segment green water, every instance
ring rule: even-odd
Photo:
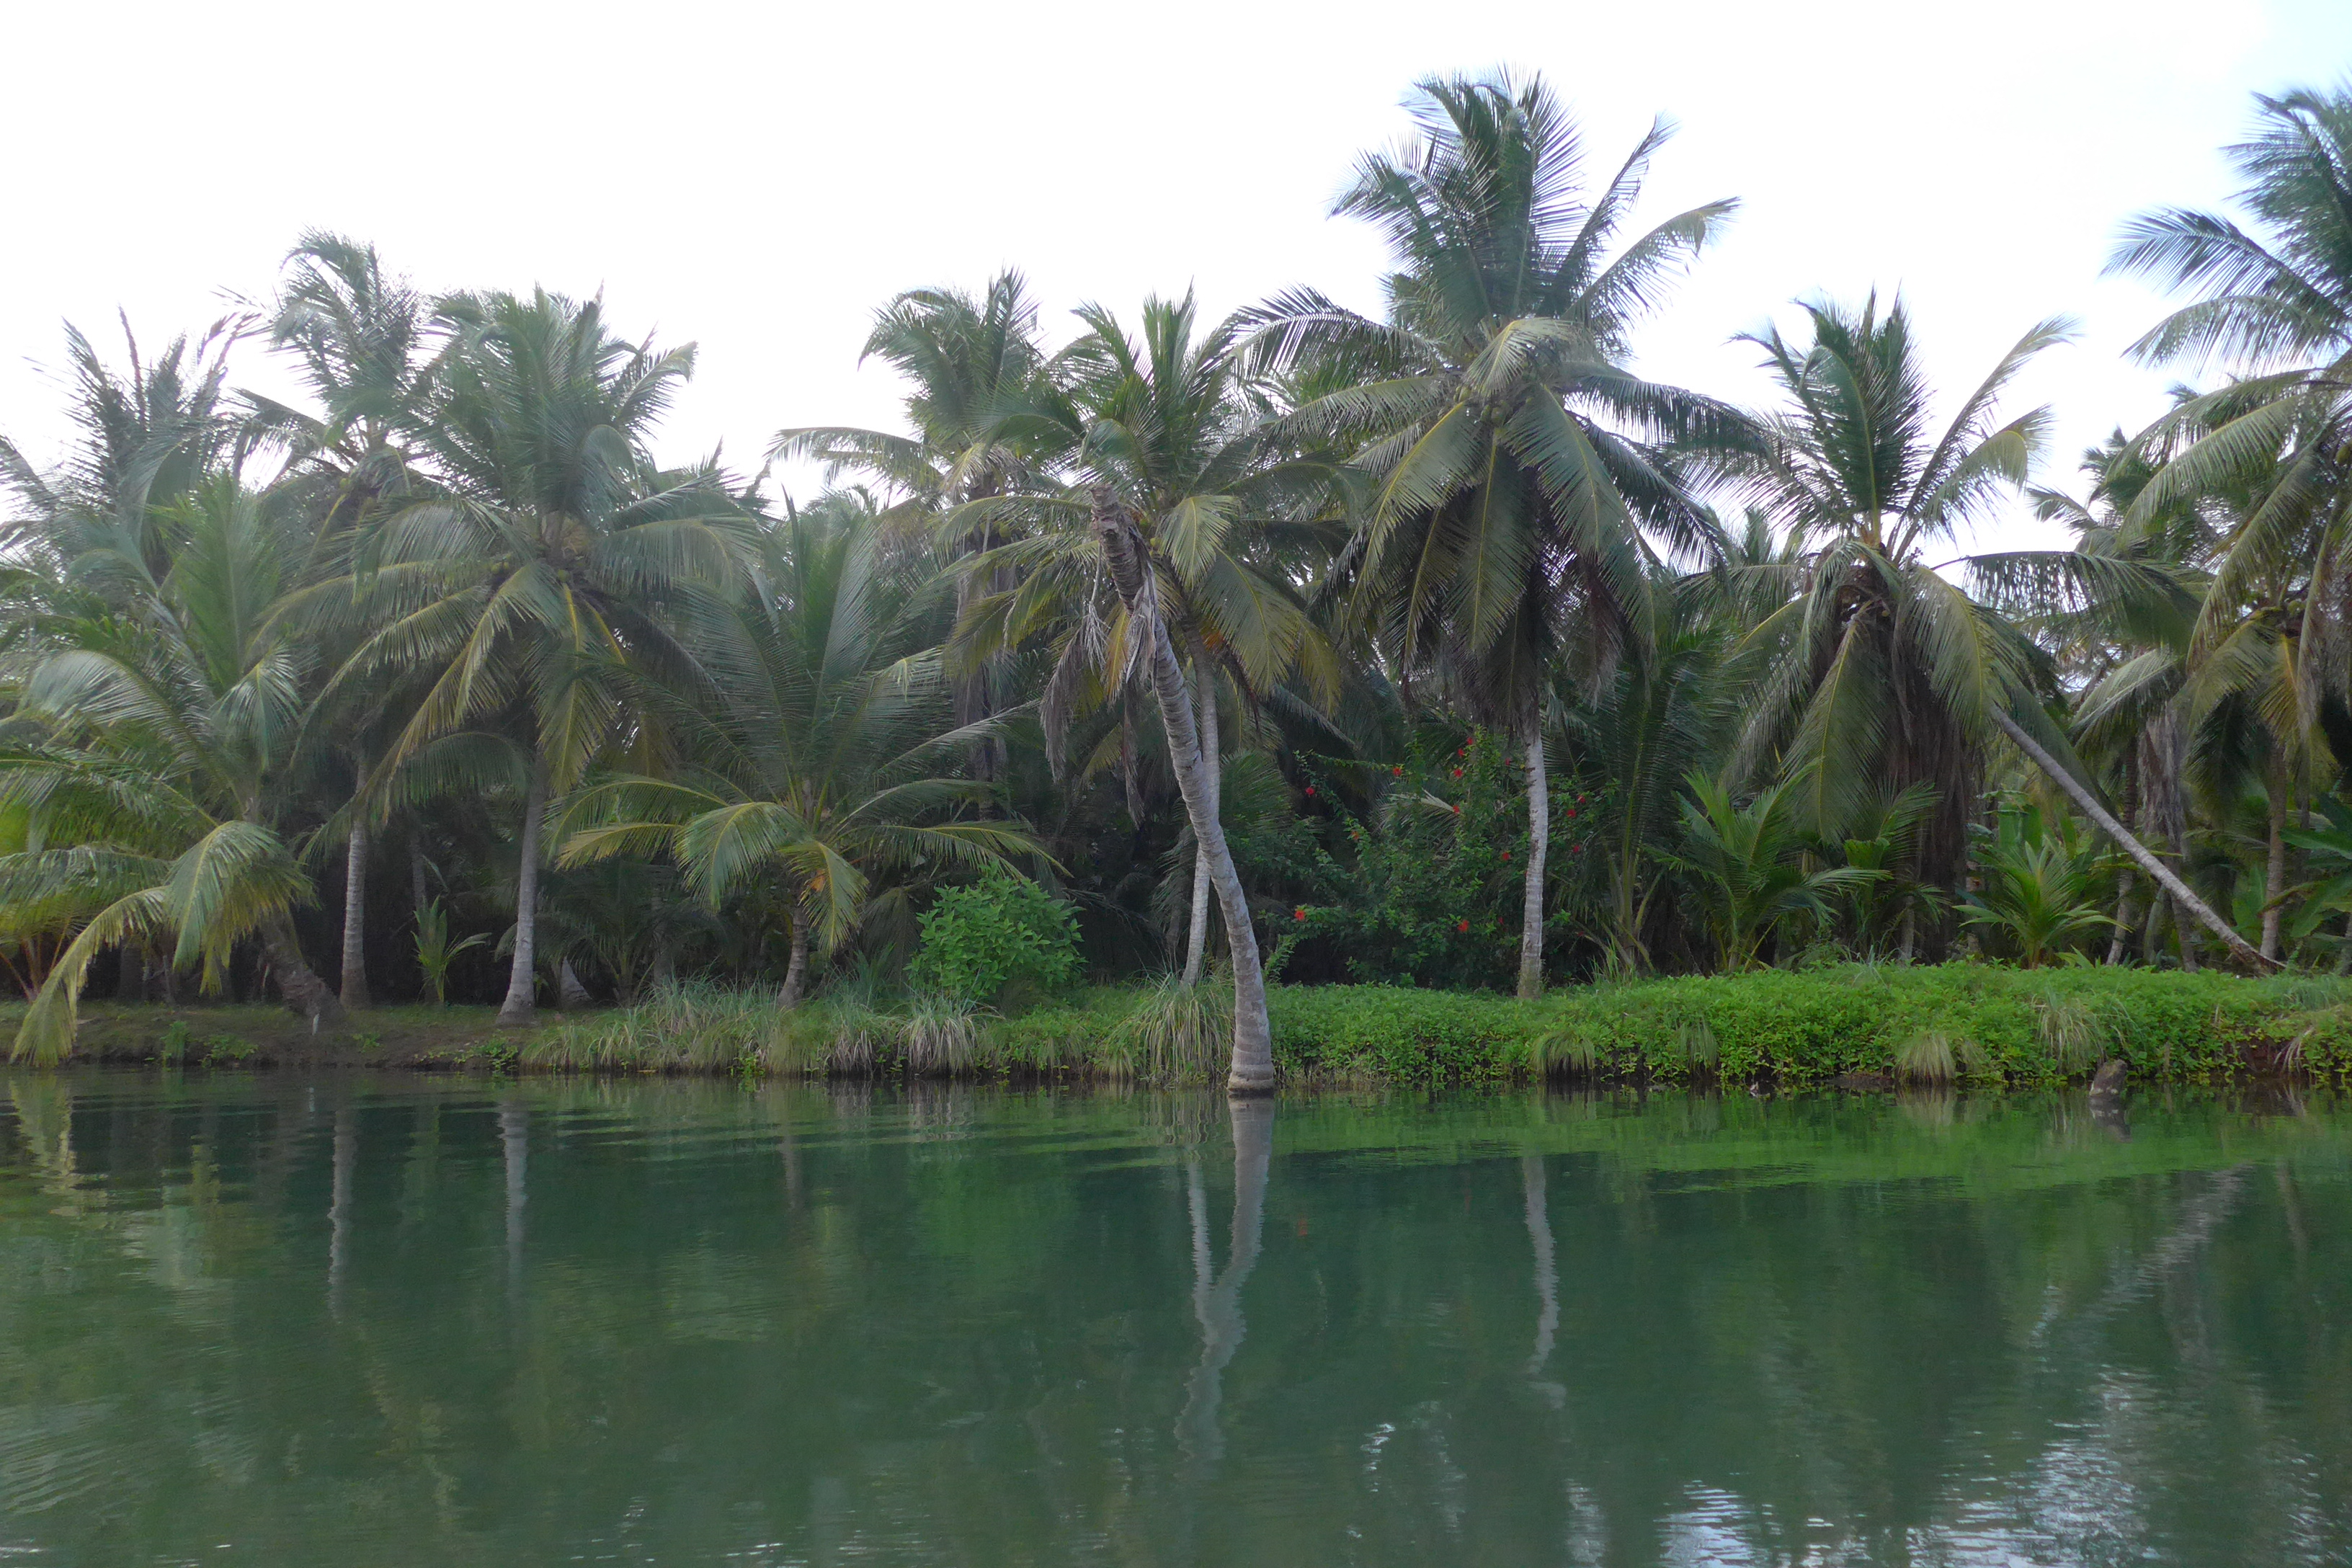
[[[236,1075],[88,1075],[12,1078],[0,1105],[0,1559],[42,1564],[851,1564],[2342,1563],[2352,1560],[2352,1112],[2325,1101],[2135,1098],[2123,1123],[2074,1100],[1308,1099],[1230,1110],[1221,1098]]]

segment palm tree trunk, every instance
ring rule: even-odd
[[[2127,866],[2117,868],[2115,884],[2115,927],[2105,962],[2110,967],[2123,963],[2134,919],[2131,902],[2131,894],[2136,876],[2134,869]]]
[[[313,1034],[320,1029],[340,1027],[345,1020],[344,1011],[334,993],[307,963],[289,919],[281,913],[265,919],[258,927],[264,951],[289,1007],[310,1019]]]
[[[2282,944],[2282,899],[2286,888],[2287,847],[2284,837],[2287,809],[2287,791],[2279,766],[2273,765],[2265,774],[2268,814],[2268,848],[2261,939],[2261,956],[2274,963],[2279,962]]]
[[[2207,906],[2178,875],[2122,826],[2088,789],[2007,714],[1995,709],[1990,713],[1995,725],[2038,766],[2101,828],[2170,894],[2177,910],[2188,911],[2217,936],[2243,962],[2254,969],[2277,968],[2276,962],[2258,952]],[[2187,932],[2183,927],[2184,965],[2187,953]]]
[[[125,941],[119,949],[120,963],[115,995],[116,1001],[143,1003],[148,999],[148,977],[149,964],[147,945],[143,939],[134,937]]]
[[[1231,1093],[1269,1093],[1274,1084],[1269,1021],[1261,960],[1246,901],[1215,807],[1192,705],[1166,633],[1131,521],[1101,488],[1093,496],[1092,528],[1103,543],[1108,573],[1137,628],[1149,639],[1150,673],[1176,775],[1196,840],[1206,857],[1228,936],[1234,988],[1234,1022],[1228,1089]]]
[[[806,921],[795,916],[793,923],[788,967],[781,1000],[785,1010],[796,1007],[803,999],[810,952],[810,943]]]
[[[502,1026],[530,1024],[535,1011],[535,932],[539,884],[539,850],[541,825],[549,784],[544,758],[534,753],[527,793],[520,845],[520,860],[518,873],[515,938],[509,987],[496,1021]]]
[[[567,957],[560,962],[557,982],[558,1009],[568,1012],[587,1005],[593,999]]]
[[[1548,781],[1542,746],[1540,716],[1532,722],[1526,755],[1530,839],[1525,869],[1521,948],[1517,995],[1528,1001],[1540,996],[1543,989],[1543,916],[1549,826]]]
[[[1211,893],[1208,859],[1196,841],[1187,952],[1182,983],[1189,987],[1199,980],[1205,960]],[[1203,661],[1195,661],[1201,675],[1199,697],[1201,735],[1204,769],[1209,778],[1212,811],[1221,810],[1221,784],[1220,740],[1213,674]]]
[[[2117,868],[2115,888],[2115,927],[2105,962],[2108,966],[2119,966],[2124,962],[2133,924],[2130,896],[2136,878],[2135,870],[2127,865]],[[2121,820],[2127,829],[2136,829],[2137,790],[2130,762],[2126,759]]]
[[[368,835],[365,826],[355,824],[348,834],[341,953],[341,1000],[346,1009],[364,1008],[371,1005],[365,963],[364,928]]]

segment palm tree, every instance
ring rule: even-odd
[[[0,437],[0,484],[15,493],[21,511],[0,542],[30,549],[59,567],[94,547],[119,550],[132,540],[148,572],[158,576],[169,569],[166,542],[152,530],[156,510],[187,496],[238,452],[242,426],[225,396],[227,353],[249,325],[243,318],[223,318],[192,345],[184,336],[173,339],[158,357],[144,360],[126,319],[122,323],[129,364],[126,374],[107,364],[87,337],[70,324],[65,329],[73,384],[66,413],[77,435],[60,468],[43,474],[11,442]]]
[[[1790,784],[1774,784],[1741,807],[1720,784],[1696,771],[1686,777],[1681,806],[1684,848],[1678,863],[1694,877],[1725,968],[1734,972],[1759,966],[1759,951],[1787,921],[1806,916],[1826,922],[1832,916],[1830,896],[1876,880],[1881,872],[1850,866],[1808,871],[1799,856],[1803,845]]]
[[[1608,924],[1601,935],[1606,967],[1613,973],[1632,975],[1653,966],[1645,934],[1661,905],[1672,909],[1674,882],[1657,873],[1678,827],[1679,790],[1686,775],[1717,754],[1738,715],[1734,694],[1722,674],[1725,656],[1738,632],[1718,601],[1717,574],[1710,573],[1661,586],[1649,637],[1632,646],[1597,692],[1565,669],[1555,701],[1565,715],[1562,730],[1578,774],[1608,791],[1605,817],[1592,844],[1607,883]]]
[[[500,293],[444,300],[435,320],[447,340],[411,439],[436,490],[390,511],[360,543],[350,580],[331,586],[359,597],[378,626],[341,667],[335,686],[358,687],[412,668],[430,671],[432,685],[374,770],[371,789],[389,800],[397,773],[436,739],[484,720],[513,732],[526,760],[512,963],[500,1022],[526,1023],[533,1014],[541,820],[551,791],[569,789],[618,729],[621,676],[633,668],[689,684],[696,667],[677,624],[719,614],[738,580],[749,537],[745,510],[714,467],[669,474],[656,468],[646,444],[677,385],[692,374],[693,350],[632,346],[609,331],[600,301],[577,302],[540,290],[528,299]]]
[[[1974,858],[1979,887],[1963,896],[1962,920],[2007,936],[2024,968],[2039,967],[2079,941],[2115,925],[2114,919],[2097,908],[2098,889],[2113,856],[2103,852],[2073,818],[2062,815],[2046,824],[2038,810],[2003,811],[1994,832],[1976,829],[1981,840]]]
[[[2253,138],[2227,151],[2245,182],[2239,196],[2257,222],[2252,232],[2220,214],[2159,209],[2131,222],[2109,265],[2110,271],[2145,276],[2199,298],[2164,320],[2133,346],[2137,356],[2153,363],[2224,361],[2246,376],[2202,397],[2189,398],[2139,439],[2172,440],[2187,426],[2199,429],[2137,497],[2129,517],[2136,522],[2177,500],[2230,482],[2248,462],[2279,465],[2278,504],[2250,519],[2232,552],[2249,568],[2302,552],[2315,542],[2307,513],[2315,503],[2321,514],[2313,578],[2330,587],[2305,605],[2305,643],[2328,651],[2326,681],[2338,692],[2346,680],[2346,602],[2338,582],[2352,523],[2352,88],[2258,98],[2262,121]]]
[[[791,921],[784,1004],[796,1005],[807,990],[812,951],[834,952],[868,919],[880,897],[905,897],[883,879],[923,877],[1041,853],[1020,824],[961,818],[958,810],[989,798],[984,782],[944,776],[940,770],[993,723],[957,727],[937,643],[938,615],[924,588],[929,564],[895,551],[882,519],[845,496],[793,515],[766,537],[757,592],[740,596],[728,618],[706,624],[701,647],[711,689],[706,700],[669,693],[687,764],[667,775],[643,772],[602,776],[566,805],[560,863],[567,867],[622,856],[670,856],[693,890],[713,910],[759,879],[782,892]]]
[[[2070,731],[2081,756],[2106,768],[2121,805],[2119,818],[2129,830],[2168,844],[2176,865],[2186,860],[2187,811],[2182,764],[2186,757],[2179,689],[2193,614],[2164,614],[2151,620],[2111,612],[2132,607],[2092,601],[2042,618],[2035,635],[2053,650],[2063,684],[2081,689]],[[2154,469],[2146,454],[2116,429],[2106,441],[2085,451],[2078,468],[2091,482],[2085,501],[2053,488],[2031,490],[2038,519],[2063,523],[2075,532],[2077,551],[2148,562],[2175,575],[2192,596],[2202,587],[2214,534],[2197,505],[2174,505],[2129,526],[2124,517]],[[2130,900],[2138,869],[2127,862],[2116,866],[2114,927],[2106,962],[2123,963],[2135,921]],[[2147,902],[2144,951],[2154,957],[2170,897],[2159,888]],[[2196,968],[2195,938],[2179,925],[2183,967]]]
[[[107,945],[175,938],[177,963],[202,962],[207,982],[217,984],[236,942],[257,935],[287,1001],[319,1027],[341,1023],[341,1005],[304,960],[288,912],[310,892],[283,836],[282,811],[302,718],[309,659],[281,617],[287,563],[295,559],[300,523],[221,473],[134,531],[78,557],[76,574],[101,584],[119,610],[61,621],[49,629],[55,646],[24,684],[19,716],[40,726],[38,738],[0,752],[0,808],[25,811],[38,826],[41,847],[0,858],[0,900],[12,908],[65,898],[100,906],[57,959],[20,1027],[13,1053],[52,1061],[71,1047],[79,989],[90,961]],[[169,541],[169,570],[151,573],[149,546]]]
[[[2167,452],[2126,515],[2130,523],[2217,495],[2240,497],[2187,661],[2209,707],[2225,690],[2262,703],[2261,727],[2280,742],[2264,777],[2270,821],[2264,952],[2276,953],[2285,884],[2284,772],[2305,765],[2322,700],[2352,695],[2352,625],[2347,625],[2345,563],[2352,537],[2352,89],[2261,97],[2257,132],[2228,152],[2244,181],[2239,197],[2256,221],[2252,231],[2218,214],[2163,208],[2128,225],[2109,270],[2151,277],[2195,298],[2134,344],[2135,354],[2153,363],[2222,361],[2240,374],[2211,392],[2186,398],[2135,442],[2135,454]]]
[[[1597,679],[1624,645],[1648,632],[1649,528],[1680,546],[1697,542],[1697,514],[1657,440],[1737,441],[1740,422],[1708,399],[1641,380],[1624,368],[1631,331],[1660,304],[1664,284],[1703,248],[1737,205],[1722,200],[1684,212],[1615,249],[1668,125],[1655,124],[1601,192],[1586,195],[1580,133],[1545,83],[1506,77],[1424,80],[1412,101],[1421,137],[1400,156],[1370,155],[1335,211],[1379,224],[1403,266],[1390,280],[1391,320],[1376,324],[1307,291],[1282,297],[1259,314],[1277,361],[1305,353],[1354,368],[1353,384],[1308,401],[1290,417],[1295,430],[1351,443],[1377,486],[1351,557],[1358,623],[1378,636],[1409,694],[1416,674],[1438,673],[1483,722],[1514,733],[1525,752],[1531,847],[1524,880],[1519,994],[1540,993],[1549,818],[1542,700],[1551,670],[1565,659]]]
[[[2008,738],[2191,912],[2252,962],[2254,951],[2125,829],[2089,790],[2042,702],[2048,659],[2002,607],[2095,597],[2116,608],[2176,609],[2184,596],[2179,582],[2159,563],[2088,552],[2023,552],[1931,558],[1929,546],[1952,543],[2000,496],[2025,484],[2049,421],[2046,409],[2000,422],[1996,409],[2001,390],[2035,354],[2065,336],[2063,321],[2038,323],[2005,354],[1938,434],[1931,426],[1929,386],[1900,300],[1881,315],[1874,294],[1855,312],[1825,302],[1806,306],[1811,342],[1792,344],[1774,327],[1752,335],[1785,398],[1764,454],[1746,465],[1759,494],[1801,542],[1787,602],[1756,626],[1745,645],[1763,673],[1734,769],[1745,773],[1777,756],[1786,777],[1802,778],[1806,826],[1827,837],[1877,794],[1924,784],[1937,791],[1937,809],[1922,826],[1916,848],[1919,881],[1942,892],[1957,889],[1979,759],[1992,731]],[[1957,567],[1977,593],[1946,574]]]
[[[904,407],[916,434],[911,437],[855,427],[820,426],[783,430],[771,446],[771,458],[812,458],[825,464],[829,478],[852,468],[883,483],[898,500],[887,515],[896,521],[935,526],[951,512],[961,517],[948,546],[958,564],[994,548],[1002,518],[983,507],[959,512],[969,502],[1034,491],[1040,482],[1034,441],[1006,437],[1005,416],[1033,406],[1041,390],[1046,360],[1036,342],[1036,312],[1020,272],[1009,269],[992,279],[979,299],[952,289],[921,289],[900,294],[879,312],[861,357],[884,359],[910,383]],[[969,725],[990,716],[1003,702],[1003,659],[967,662],[954,672],[957,723]],[[1002,571],[990,575],[957,570],[958,616],[981,591],[1003,592],[1013,585]],[[982,778],[995,778],[1001,764],[992,742],[983,741],[975,752],[974,769]],[[1055,432],[1048,434],[1048,451],[1061,447]]]
[[[1024,535],[974,561],[973,569],[1008,573],[1016,584],[971,604],[957,636],[967,658],[1049,639],[1055,658],[1040,702],[1050,752],[1057,755],[1068,715],[1087,704],[1117,700],[1139,674],[1159,703],[1196,850],[1184,978],[1196,982],[1204,963],[1211,895],[1223,911],[1236,986],[1234,1088],[1255,1090],[1272,1082],[1256,937],[1220,823],[1220,686],[1229,683],[1253,706],[1295,676],[1320,692],[1337,686],[1336,659],[1304,603],[1305,563],[1326,556],[1339,477],[1332,464],[1294,453],[1277,440],[1253,393],[1238,321],[1201,331],[1192,295],[1178,300],[1147,300],[1132,336],[1110,312],[1091,304],[1078,311],[1087,330],[1055,359],[1052,393],[999,420],[1003,435],[1062,450],[1076,481],[1056,494],[970,502],[963,512],[1027,519]],[[1171,726],[1164,700],[1174,694],[1185,706],[1181,723]],[[1165,652],[1176,686],[1161,690],[1158,658]]]
[[[274,346],[291,358],[323,413],[315,416],[248,392],[256,421],[289,448],[287,482],[305,489],[316,509],[317,523],[310,556],[313,572],[348,571],[350,547],[389,503],[394,505],[415,487],[405,442],[418,423],[431,385],[424,300],[404,281],[385,275],[374,248],[315,230],[306,234],[287,258],[288,275],[268,332]],[[353,810],[346,831],[341,997],[347,1009],[366,1006],[370,999],[364,946],[370,823],[365,811]],[[343,614],[311,618],[344,652],[368,629]],[[362,778],[367,771],[354,712],[333,715]],[[379,721],[395,719],[378,690],[353,707]]]

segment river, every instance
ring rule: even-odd
[[[2307,1094],[2234,1100],[2144,1089],[2098,1115],[2082,1097],[1305,1096],[1229,1105],[1222,1096],[593,1080],[83,1071],[8,1075],[0,1106],[0,1559],[77,1568],[125,1565],[948,1564],[2339,1564],[2352,1560],[2352,1107]]]

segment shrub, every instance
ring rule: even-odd
[[[932,909],[920,918],[921,938],[910,977],[919,989],[975,1005],[992,1004],[1008,992],[1049,991],[1068,984],[1077,970],[1077,926],[1073,910],[1035,883],[993,866],[977,883],[944,890]]]
[[[1478,730],[1451,751],[1416,742],[1409,763],[1397,764],[1378,813],[1370,823],[1349,819],[1346,830],[1354,848],[1353,866],[1332,876],[1342,893],[1333,904],[1297,906],[1291,931],[1336,957],[1338,969],[1360,984],[1506,989],[1516,982],[1526,858],[1530,842],[1522,766],[1506,736]],[[1592,825],[1587,796],[1578,792],[1556,799],[1549,863],[1562,876],[1574,870]]]

